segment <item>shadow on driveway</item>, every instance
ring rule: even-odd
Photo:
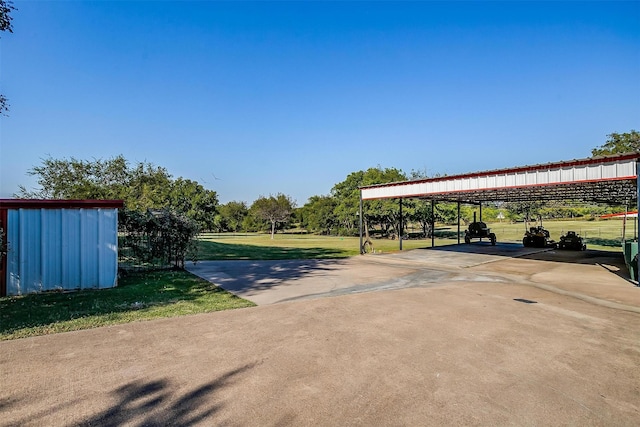
[[[224,406],[215,396],[216,392],[235,381],[235,377],[251,369],[254,365],[246,365],[239,368],[231,370],[213,380],[191,390],[179,396],[174,396],[173,392],[175,388],[169,380],[135,381],[125,384],[110,393],[118,400],[107,409],[75,425],[84,426],[92,426],[115,427],[125,425],[156,426],[164,425],[191,426],[210,418]]]

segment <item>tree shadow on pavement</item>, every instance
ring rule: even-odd
[[[325,260],[272,260],[260,261],[256,260],[248,261],[202,261],[193,266],[187,265],[188,271],[212,282],[230,292],[246,297],[260,291],[272,288],[287,282],[294,282],[308,276],[319,273],[325,274],[336,269],[348,261],[339,259]]]
[[[551,247],[545,248],[537,248],[525,247],[519,243],[499,243],[494,246],[486,242],[474,242],[470,244],[455,244],[431,248],[419,249],[425,251],[448,252],[463,254],[470,254],[489,255],[508,258],[515,258],[564,263],[601,266],[603,268],[625,280],[630,281],[630,275],[625,263],[621,246],[619,251],[611,251],[588,249],[584,251],[564,249],[559,249]]]
[[[176,396],[169,381],[164,379],[151,381],[133,381],[118,388],[111,393],[117,400],[115,404],[103,411],[73,426],[90,426],[113,427],[128,425],[151,426],[192,426],[212,417],[222,408],[224,403],[215,395],[217,391],[237,380],[237,377],[255,366],[255,364],[250,364],[230,371],[209,382],[195,388],[180,396]]]
[[[559,262],[586,265],[597,265],[625,280],[632,283],[630,273],[626,265],[622,251],[616,252],[587,249],[586,251],[564,250],[555,250],[529,255],[522,258],[533,260]]]

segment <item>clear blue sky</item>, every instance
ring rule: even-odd
[[[166,168],[173,176],[196,180],[217,193],[222,203],[237,199],[250,204],[261,195],[286,193],[303,206],[309,196],[327,194],[351,172],[377,166],[451,174],[588,157],[591,149],[605,142],[607,133],[640,130],[640,2],[291,2],[15,1],[14,34],[1,34],[0,90],[9,100],[12,110],[1,120],[0,197],[10,197],[21,183],[31,189],[36,181],[26,173],[48,155],[55,158],[104,159],[122,154],[131,162],[147,161]]]

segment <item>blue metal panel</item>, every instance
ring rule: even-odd
[[[7,221],[7,238],[10,250],[7,256],[7,295],[16,295],[47,290],[63,289],[108,288],[116,285],[117,273],[117,209],[105,208],[79,208],[77,209],[9,209]]]
[[[20,209],[20,230],[21,234],[19,267],[23,293],[37,292],[42,290],[42,284],[40,275],[41,269],[41,249],[40,244],[42,236],[39,211]]]
[[[97,210],[93,209],[80,209],[80,221],[81,233],[80,238],[82,242],[82,247],[80,252],[81,266],[80,270],[81,276],[81,288],[89,288],[98,286],[98,276],[97,272],[98,266],[98,250]]]
[[[118,267],[118,251],[117,228],[117,211],[114,209],[100,209],[99,213],[101,217],[99,220],[100,242],[99,247],[100,253],[98,257],[99,261],[99,279],[98,283],[100,288],[108,288],[116,286],[117,273]]]
[[[63,288],[63,284],[61,270],[62,251],[60,249],[60,244],[61,230],[60,226],[61,222],[61,211],[56,209],[48,211],[41,210],[42,235],[41,244],[41,264],[42,284],[43,290],[51,290]]]
[[[62,272],[63,282],[71,288],[81,288],[80,271],[80,253],[81,248],[80,241],[80,209],[65,209],[62,218],[62,226],[63,232],[62,236],[63,248],[62,248],[64,255],[63,259]]]
[[[21,286],[19,270],[20,250],[20,219],[18,210],[9,210],[7,214],[7,243],[9,249],[7,255],[7,295],[16,295],[21,293]]]

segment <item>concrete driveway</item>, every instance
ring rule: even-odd
[[[446,282],[524,282],[551,290],[554,284],[559,286],[555,291],[573,294],[577,298],[600,298],[603,302],[607,301],[624,303],[628,297],[635,301],[639,294],[630,283],[621,255],[597,251],[582,252],[532,248],[525,248],[520,244],[501,243],[495,246],[477,243],[473,245],[457,245],[384,254],[369,255],[336,260],[222,261],[204,261],[187,265],[187,270],[241,297],[260,305],[315,298],[403,288],[442,286]],[[619,301],[618,294],[600,286],[612,280],[621,284],[625,290],[625,296]],[[547,265],[536,262],[547,260]],[[584,280],[577,279],[584,276]]]
[[[416,251],[335,261],[304,262],[228,263],[208,267],[216,282],[261,304],[253,308],[122,325],[0,343],[0,425],[103,425],[256,425],[640,425],[640,289],[626,279],[620,257],[598,252],[522,252],[516,247],[471,246]]]

